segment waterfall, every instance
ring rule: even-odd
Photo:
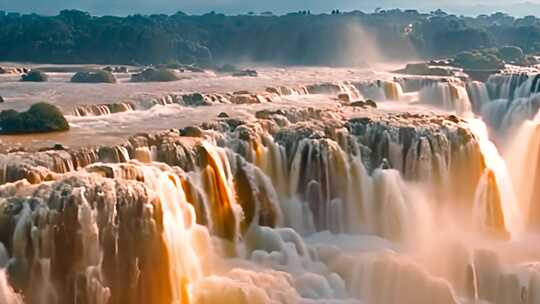
[[[143,167],[145,180],[149,187],[155,191],[161,202],[161,206],[163,209],[163,222],[165,242],[170,262],[169,263],[170,281],[172,293],[172,303],[184,304],[189,303],[189,289],[190,283],[200,279],[202,275],[202,271],[199,258],[204,253],[196,252],[193,246],[192,231],[196,222],[195,213],[192,206],[187,202],[180,178],[176,175],[160,171],[156,168],[148,167]]]
[[[0,242],[10,250],[0,251],[0,295],[30,304],[71,302],[97,304],[146,303],[356,303],[416,303],[426,301],[453,304],[484,300],[496,303],[517,303],[525,296],[537,299],[538,271],[512,261],[506,248],[516,242],[525,216],[533,223],[535,211],[521,211],[516,202],[532,205],[536,180],[524,180],[523,169],[537,164],[536,122],[528,122],[520,143],[531,153],[519,151],[519,165],[508,171],[480,118],[465,120],[450,114],[385,113],[379,117],[349,117],[335,109],[296,108],[258,111],[251,120],[209,122],[197,127],[197,137],[185,136],[186,130],[134,136],[122,145],[74,151],[17,152],[0,158],[4,185],[0,186],[0,232]],[[443,82],[432,95],[447,93],[454,99],[465,92]],[[345,85],[329,85],[323,90],[355,93]],[[517,273],[527,273],[516,282]]]
[[[79,117],[92,116],[98,116],[109,115],[115,113],[125,112],[130,111],[135,111],[135,105],[129,102],[121,102],[123,103],[105,104],[94,104],[77,106],[73,111],[74,115]]]
[[[354,85],[361,94],[366,98],[372,99],[376,101],[400,101],[403,95],[403,90],[401,86],[398,82],[394,81],[385,81],[379,80],[377,81],[359,82],[355,82]]]
[[[486,168],[478,186],[475,199],[474,213],[476,221],[480,220],[481,229],[492,230],[496,232],[505,234],[507,228],[511,234],[520,231],[522,220],[513,186],[505,161],[500,155],[496,147],[489,139],[487,128],[481,120],[477,119],[469,119],[468,123],[473,133],[478,137],[478,141],[486,166]]]
[[[467,113],[472,111],[472,107],[465,87],[459,84],[450,82],[444,83],[440,82],[423,88],[419,93],[419,98],[421,101],[441,107],[445,109],[455,111],[459,113]]]
[[[517,191],[519,204],[528,229],[538,229],[540,223],[540,219],[536,202],[538,183],[540,148],[540,113],[532,120],[524,121],[506,150],[505,157],[509,167],[513,184]]]
[[[488,89],[485,83],[477,81],[471,81],[466,83],[466,89],[468,93],[469,98],[472,105],[472,110],[476,113],[481,113],[483,107],[490,102],[490,98],[489,94]]]
[[[489,91],[491,97],[494,101],[485,106],[483,110],[483,115],[491,125],[500,130],[507,130],[520,125],[525,120],[532,119],[538,110],[540,103],[540,98],[537,93],[540,93],[540,79],[539,75],[522,74],[503,74],[499,75],[492,75],[487,81],[486,86]]]

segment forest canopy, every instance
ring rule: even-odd
[[[133,15],[125,17],[109,16],[92,16],[85,12],[74,10],[63,10],[56,16],[25,15],[0,12],[0,61],[25,61],[59,63],[148,64],[176,62],[202,65],[240,61],[263,62],[297,65],[341,65],[360,64],[374,60],[373,52],[381,58],[406,59],[414,57],[429,58],[454,55],[483,48],[517,47],[527,54],[536,54],[540,52],[540,20],[532,16],[517,18],[501,13],[482,15],[473,18],[447,14],[440,10],[425,14],[414,10],[383,10],[368,14],[358,11],[344,13],[335,10],[331,13],[315,15],[306,10],[277,17],[270,13],[229,16],[213,12],[202,15],[188,15],[181,12],[171,15]],[[507,49],[510,57],[515,50]]]

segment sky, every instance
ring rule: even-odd
[[[11,12],[34,13],[49,15],[56,15],[61,9],[80,9],[96,15],[125,15],[139,13],[144,14],[163,13],[170,14],[181,11],[191,14],[201,14],[211,11],[228,14],[242,14],[252,11],[258,13],[266,11],[271,11],[276,14],[283,14],[289,12],[308,9],[315,13],[329,12],[334,9],[339,9],[343,11],[360,10],[370,13],[379,7],[385,9],[390,8],[417,9],[421,11],[428,11],[440,8],[451,13],[467,15],[474,15],[502,11],[517,16],[523,16],[533,14],[540,16],[540,0],[418,0],[414,1],[396,0],[0,0],[0,10]]]

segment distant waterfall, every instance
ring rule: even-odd
[[[461,85],[449,82],[447,83],[437,83],[423,88],[419,93],[419,99],[423,102],[430,104],[436,105],[448,110],[453,110],[459,113],[467,113],[472,111],[472,106],[467,93],[467,90]]]

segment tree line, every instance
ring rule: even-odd
[[[532,16],[517,18],[501,13],[471,17],[455,16],[439,10],[425,14],[414,10],[378,10],[374,13],[334,11],[328,14],[312,14],[307,10],[280,16],[267,12],[259,15],[252,13],[234,16],[229,16],[213,12],[202,15],[188,15],[181,12],[171,15],[133,15],[125,17],[109,16],[93,16],[85,12],[74,10],[63,10],[56,16],[43,16],[35,14],[7,14],[0,12],[0,61],[24,61],[58,63],[147,64],[178,62],[185,64],[209,65],[225,62],[245,61],[300,65],[341,65],[362,64],[373,59],[374,55],[390,59],[405,59],[415,56],[428,58],[454,55],[464,51],[502,47],[508,45],[518,47],[527,54],[536,54],[540,52],[540,20]]]

